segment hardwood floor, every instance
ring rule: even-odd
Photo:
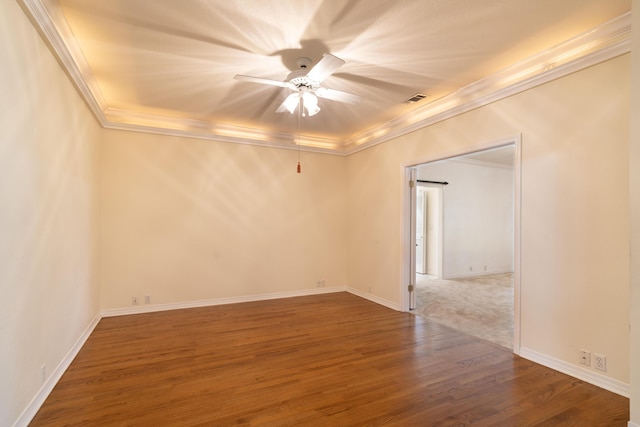
[[[101,320],[96,329],[33,420],[32,426],[88,425],[93,426],[381,426],[536,426],[625,426],[629,416],[628,399],[518,357],[502,348],[409,313],[400,313],[346,293],[331,294],[107,318]]]

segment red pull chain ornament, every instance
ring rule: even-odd
[[[299,161],[298,160],[297,167],[297,173],[300,174],[301,172],[301,165]]]

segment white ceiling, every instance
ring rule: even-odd
[[[630,27],[631,0],[188,0],[18,0],[46,38],[104,127],[189,135],[234,142],[292,146],[296,141],[292,134],[302,135],[301,144],[307,148],[345,153],[411,130],[447,112],[473,108],[478,102],[489,102],[493,93],[520,86],[583,57],[616,47],[610,56],[625,51]],[[346,64],[325,80],[324,86],[362,96],[361,102],[355,105],[320,99],[321,111],[314,117],[304,117],[298,131],[297,116],[275,112],[285,97],[288,89],[234,80],[233,75],[244,74],[282,81],[296,67],[295,59],[304,55],[316,62],[329,52],[345,60]],[[418,91],[429,96],[414,105],[404,102]]]

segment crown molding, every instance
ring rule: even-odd
[[[104,113],[106,119],[105,128],[138,132],[152,133],[173,136],[211,140],[222,142],[270,147],[328,154],[339,154],[341,141],[305,135],[297,135],[285,132],[272,131],[214,123],[206,121],[171,117],[154,114],[135,112],[111,108],[107,108]]]
[[[42,0],[17,0],[24,11],[43,38],[103,128],[219,141],[224,142],[262,146],[329,154],[342,154],[340,148],[343,141],[311,136],[299,136],[284,132],[276,132],[207,122],[111,108],[107,104],[78,45],[74,41],[74,37],[63,16],[57,15],[46,7]]]
[[[108,124],[103,112],[107,107],[101,92],[79,47],[75,42],[72,34],[63,16],[55,16],[46,7],[41,0],[16,0],[51,50],[91,110],[102,126]]]
[[[344,146],[344,153],[349,155],[445,120],[535,87],[616,57],[631,52],[631,11],[576,37],[515,64],[495,74],[466,86],[451,94],[434,101],[382,125],[369,129],[346,140]]]
[[[297,136],[289,133],[257,129],[116,109],[108,106],[63,16],[58,16],[46,7],[42,0],[17,0],[52,51],[101,125],[105,128],[253,145],[337,155],[349,155],[391,140],[401,136],[559,78],[631,51],[631,12],[622,15],[576,37],[513,65],[495,74],[471,84],[379,126],[371,128],[342,140],[312,136]]]

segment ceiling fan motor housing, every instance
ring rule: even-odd
[[[311,89],[317,89],[319,86],[319,82],[310,79],[305,75],[307,74],[306,70],[298,70],[300,71],[295,71],[291,73],[287,76],[287,81],[295,86],[295,87],[300,88],[305,87]]]
[[[301,70],[294,71],[290,73],[287,77],[287,81],[292,84],[299,89],[304,88],[313,89],[317,89],[319,86],[319,82],[309,79],[306,75],[310,66],[312,62],[310,58],[306,57],[300,57],[295,60],[300,69]]]
[[[307,57],[300,57],[296,59],[296,62],[299,68],[302,69],[308,69],[311,64],[311,59]]]

